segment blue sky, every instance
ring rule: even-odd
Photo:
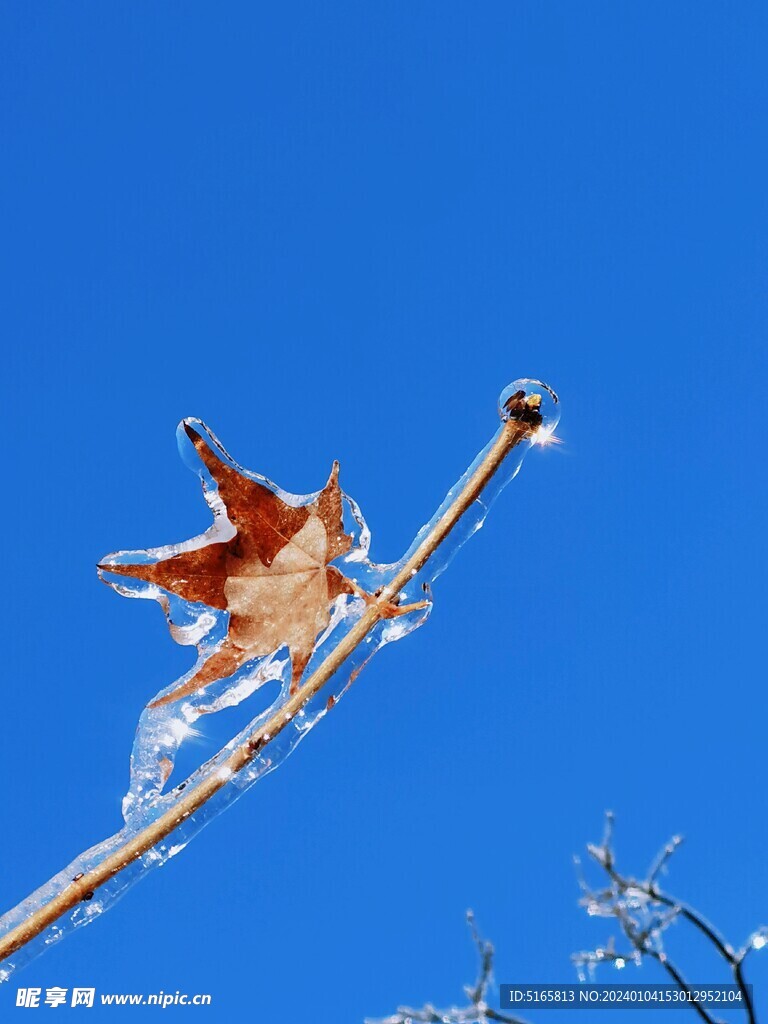
[[[530,454],[522,472],[435,588],[435,611],[425,629],[383,653],[294,756],[104,918],[27,968],[17,984],[97,987],[100,992],[210,991],[216,1021],[249,1007],[256,1019],[337,1024],[391,1012],[398,1003],[457,1000],[476,967],[462,917],[468,905],[497,946],[499,981],[573,981],[569,953],[606,939],[610,929],[579,911],[570,856],[599,835],[604,808],[617,812],[619,856],[637,871],[673,831],[686,834],[669,889],[699,905],[737,943],[768,916],[765,804],[765,475],[767,137],[766,6],[755,3],[333,3],[327,4],[6,4],[0,35],[4,355],[0,394],[4,419],[3,678],[0,903],[9,908],[84,848],[117,830],[135,721],[145,700],[191,664],[192,652],[172,644],[156,605],[122,601],[96,580],[95,562],[108,551],[185,540],[210,522],[197,482],[175,453],[174,427],[185,414],[205,418],[238,460],[298,493],[321,487],[333,457],[371,525],[377,559],[396,559],[494,429],[496,394],[515,376],[539,375],[562,394],[561,448]],[[678,931],[673,948],[699,982],[723,977]],[[755,958],[752,980],[768,984],[768,967]],[[0,989],[0,1005],[12,1007],[17,982]]]

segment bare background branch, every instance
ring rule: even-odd
[[[743,973],[743,964],[750,951],[766,944],[767,929],[759,928],[738,951],[734,949],[702,913],[661,889],[658,878],[667,871],[670,860],[683,842],[682,837],[674,836],[657,855],[643,879],[621,873],[617,866],[613,841],[615,817],[608,811],[602,843],[587,845],[588,856],[604,873],[606,885],[601,888],[591,888],[577,863],[582,894],[580,902],[590,916],[610,917],[617,921],[628,947],[626,952],[617,951],[613,938],[605,947],[575,954],[572,959],[583,978],[585,969],[590,975],[599,964],[608,962],[620,967],[631,960],[640,965],[645,958],[656,960],[682,992],[691,993],[690,985],[682,968],[670,958],[664,947],[664,933],[678,919],[701,934],[719,958],[724,961],[740,991],[747,1024],[756,1024],[755,1007]],[[717,1024],[717,1019],[699,1002],[690,1002],[689,1007],[708,1024]]]
[[[436,1009],[431,1003],[417,1009],[401,1006],[392,1016],[376,1021],[367,1019],[366,1024],[483,1024],[488,1021],[501,1022],[505,1024],[529,1024],[521,1018],[505,1015],[489,1006],[486,998],[493,982],[493,967],[495,952],[493,944],[482,938],[477,928],[473,912],[469,910],[466,915],[472,938],[477,950],[480,964],[478,976],[474,986],[464,985],[465,994],[469,1001],[464,1007],[455,1006],[448,1009]]]
[[[757,1017],[751,993],[744,976],[744,965],[750,953],[768,946],[768,926],[758,927],[739,949],[734,949],[701,912],[662,890],[660,880],[667,872],[671,860],[683,841],[682,836],[673,836],[654,858],[645,876],[640,878],[625,874],[617,867],[614,843],[614,815],[608,811],[601,843],[586,846],[589,862],[600,868],[602,884],[594,888],[588,881],[579,858],[575,858],[581,896],[579,902],[589,916],[612,919],[619,924],[623,946],[618,947],[616,938],[612,935],[605,945],[573,954],[571,959],[581,982],[593,981],[597,967],[607,964],[621,970],[630,963],[640,967],[646,958],[658,962],[679,990],[690,995],[691,989],[684,968],[670,958],[664,947],[665,932],[675,922],[682,922],[703,937],[719,959],[725,963],[741,996],[740,1006],[745,1024],[757,1024]],[[469,910],[467,918],[480,961],[479,975],[474,986],[464,986],[468,1004],[441,1010],[429,1003],[419,1009],[400,1007],[393,1015],[377,1021],[369,1020],[365,1024],[484,1024],[489,1021],[528,1024],[520,1018],[507,1016],[488,1005],[490,991],[494,989],[493,978],[494,946],[479,935],[473,913]],[[692,1000],[685,1005],[706,1024],[723,1024],[705,1005]]]

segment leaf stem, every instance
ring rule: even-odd
[[[307,680],[270,719],[251,734],[224,762],[220,771],[213,772],[185,794],[171,808],[109,855],[95,867],[70,883],[0,939],[0,962],[8,958],[43,932],[61,917],[163,840],[228,784],[230,776],[243,770],[292,720],[326,684],[391,607],[391,603],[445,540],[489,482],[513,448],[535,432],[536,425],[519,419],[507,419],[484,457],[450,505],[388,584],[367,607],[360,618],[336,647]]]

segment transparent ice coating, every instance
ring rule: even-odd
[[[269,480],[238,465],[201,420],[183,420],[177,431],[179,449],[186,463],[198,474],[215,521],[203,535],[176,545],[137,551],[121,551],[105,557],[98,569],[104,581],[125,596],[158,600],[164,611],[174,641],[198,647],[198,662],[187,674],[161,691],[141,712],[130,761],[130,786],[123,800],[124,826],[114,835],[86,851],[0,919],[0,938],[48,901],[148,827],[199,782],[216,772],[227,783],[167,837],[108,881],[46,931],[0,964],[0,983],[72,929],[89,923],[111,906],[139,877],[178,854],[199,830],[263,776],[275,769],[344,693],[368,660],[383,646],[410,633],[428,619],[432,605],[431,583],[443,572],[458,549],[481,527],[493,500],[517,474],[529,446],[550,440],[560,412],[557,396],[543,383],[525,377],[506,387],[499,399],[500,428],[449,492],[431,520],[420,529],[407,552],[394,564],[378,564],[369,558],[370,532],[356,502],[340,490],[342,531],[350,539],[346,551],[328,563],[352,584],[329,602],[326,620],[316,636],[300,681],[305,681],[357,622],[367,606],[367,598],[388,584],[447,510],[497,440],[507,418],[506,402],[518,392],[541,395],[541,427],[512,451],[446,539],[400,593],[398,606],[417,605],[413,610],[380,620],[327,683],[241,771],[233,774],[223,762],[286,704],[292,689],[292,650],[285,642],[246,660],[233,672],[184,693],[184,687],[228,641],[231,611],[187,599],[157,584],[119,573],[142,572],[182,553],[207,553],[231,540],[237,532],[211,470],[233,474],[232,480],[254,481],[293,510],[316,510],[322,492],[300,496],[283,491]],[[171,778],[178,750],[205,726],[206,716],[237,705],[267,686],[273,694],[272,701],[217,753],[180,782]]]

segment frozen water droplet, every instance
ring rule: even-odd
[[[549,386],[538,380],[526,378],[520,378],[509,385],[501,392],[498,403],[499,415],[504,422],[510,419],[516,419],[529,423],[545,436],[551,436],[559,422],[560,414],[559,400],[556,394]]]

